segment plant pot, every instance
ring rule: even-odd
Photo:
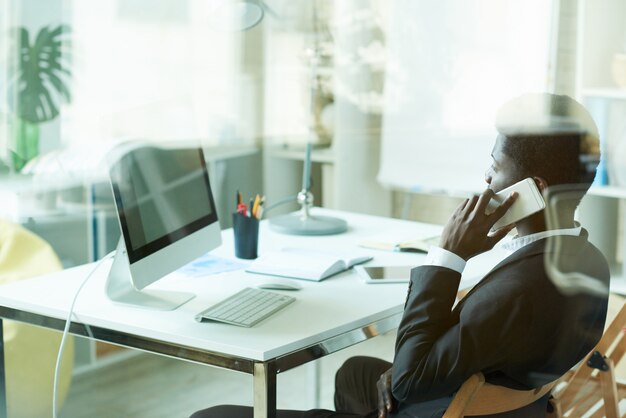
[[[18,118],[15,123],[13,138],[15,139],[14,146],[11,150],[11,160],[14,171],[19,172],[28,162],[39,154],[39,125]]]

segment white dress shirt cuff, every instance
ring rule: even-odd
[[[435,246],[431,246],[425,261],[423,265],[430,265],[443,267],[448,268],[462,274],[466,264],[465,260],[459,256],[449,251],[439,247]]]

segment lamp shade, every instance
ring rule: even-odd
[[[225,1],[213,14],[212,19],[212,26],[226,30],[241,31],[245,31],[252,28],[261,22],[264,16],[264,9],[262,4],[257,0],[246,0],[242,1]]]

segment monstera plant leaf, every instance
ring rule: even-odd
[[[22,27],[18,29],[18,56],[17,116],[23,120],[33,123],[39,123],[51,120],[58,116],[60,96],[69,102],[70,94],[67,84],[67,79],[71,74],[66,61],[64,61],[63,53],[68,44],[63,35],[69,32],[69,27],[64,24],[53,28],[48,26],[42,28],[31,43],[28,30]]]

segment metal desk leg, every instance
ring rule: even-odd
[[[321,402],[321,358],[314,361],[309,363],[308,362],[309,378],[308,376],[309,384],[309,392],[313,407],[319,410]]]
[[[273,361],[268,363],[255,363],[253,374],[253,388],[254,392],[253,396],[254,418],[274,418],[276,415],[276,384],[277,380],[276,367]]]
[[[0,418],[7,418],[6,389],[6,377],[5,368],[4,347],[5,349],[4,340],[3,325],[3,321],[4,320],[0,319]]]

